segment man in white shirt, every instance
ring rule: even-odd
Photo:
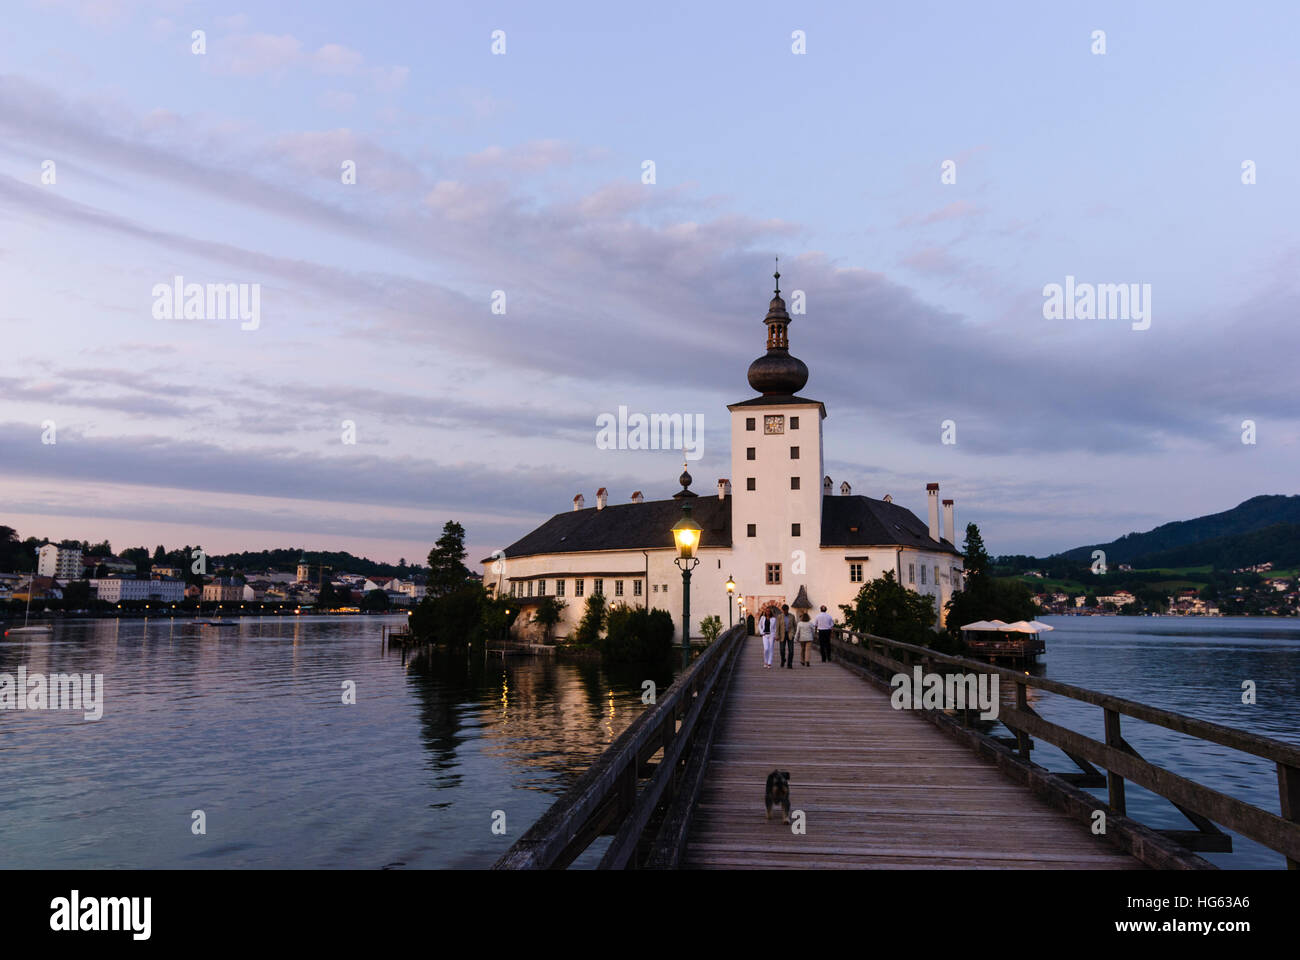
[[[830,660],[830,646],[831,632],[834,622],[833,618],[827,611],[826,605],[821,605],[819,613],[815,619],[815,627],[818,633],[819,645],[822,663]]]

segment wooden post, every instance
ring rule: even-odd
[[[1280,805],[1280,811],[1282,818],[1293,823],[1300,823],[1300,769],[1278,762],[1278,770]],[[1300,869],[1300,861],[1287,857],[1287,869],[1292,870]]]
[[[1029,734],[1022,729],[1017,729],[1016,733],[1019,751],[1021,758],[1028,762],[1030,758],[1031,747]],[[1016,682],[1016,709],[1023,712],[1028,710],[1027,695],[1027,686],[1022,682]]]
[[[1124,779],[1113,771],[1108,769],[1107,774],[1108,795],[1109,803],[1113,810],[1122,815],[1126,814],[1125,783]],[[1123,739],[1121,734],[1120,713],[1110,709],[1105,709],[1105,732],[1106,744],[1116,750],[1123,750]]]

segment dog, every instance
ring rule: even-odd
[[[767,776],[765,802],[767,819],[771,819],[773,808],[779,806],[783,815],[783,823],[790,823],[789,771],[775,770]]]

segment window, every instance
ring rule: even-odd
[[[781,584],[781,563],[768,563],[766,566],[766,583],[770,585],[777,585]]]
[[[615,580],[615,597],[621,597],[624,595],[624,580]]]
[[[652,587],[652,591],[656,593],[659,592],[659,585],[655,583]]]
[[[756,479],[752,477],[746,478],[746,487],[747,491],[756,491]]]
[[[531,580],[526,582],[526,597],[532,597],[533,593],[533,583]]]
[[[752,461],[756,459],[756,448],[752,447],[748,447],[746,450],[746,454],[747,460]]]
[[[925,565],[922,565],[920,571],[921,580],[920,581],[923,585],[927,583],[927,569]]]
[[[747,537],[756,537],[756,524],[751,523],[747,525]]]
[[[633,596],[638,597],[642,596],[642,581],[638,580],[633,580]]]
[[[510,581],[510,588],[509,592],[511,597],[517,596],[517,590],[518,584],[514,581]]]
[[[915,583],[915,564],[909,564],[909,583]]]
[[[863,564],[859,563],[851,563],[849,568],[850,576],[850,582],[855,583],[859,583],[863,582]]]
[[[566,581],[562,579],[556,580],[556,597],[565,597],[565,587]]]
[[[538,581],[538,596],[545,596],[545,588],[546,582],[545,578]]]
[[[799,537],[801,534],[801,523],[792,523],[791,528],[791,537]]]
[[[575,580],[575,589],[574,593],[575,597],[580,597],[584,596],[585,584],[585,579],[579,578]]]
[[[800,478],[796,476],[790,478],[790,490],[800,490]]]
[[[934,578],[933,582],[937,587],[940,583],[940,569],[936,564],[933,569],[934,574]]]
[[[754,431],[756,428],[756,418],[750,417],[746,419],[746,431]]]
[[[669,584],[665,583],[661,585],[661,592],[666,593],[668,592],[668,585]]]
[[[799,459],[799,446],[792,446],[790,449],[790,459]]]
[[[593,593],[603,595],[603,578],[595,578],[593,581]]]
[[[790,429],[794,430],[799,428],[799,416],[790,416]]]

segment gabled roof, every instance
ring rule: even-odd
[[[668,499],[624,504],[559,513],[503,551],[506,558],[545,554],[556,554],[612,550],[672,549],[671,527],[682,515],[682,501]],[[821,546],[901,546],[960,555],[948,540],[930,540],[927,525],[903,506],[863,496],[823,496]],[[732,547],[731,514],[732,498],[719,499],[712,495],[691,498],[692,516],[703,530],[701,547]],[[497,558],[489,557],[479,562],[488,563]]]
[[[959,553],[947,539],[936,541],[930,538],[927,525],[908,510],[900,505],[859,495],[823,497],[821,546],[903,546],[940,552]]]
[[[557,514],[503,551],[506,558],[543,554],[612,550],[673,548],[672,526],[682,517],[682,501],[673,499],[611,505],[598,509],[594,507]],[[702,547],[730,547],[732,542],[731,525],[731,498],[698,496],[690,499],[693,519],[702,527]],[[480,562],[486,563],[495,559],[490,557]]]

